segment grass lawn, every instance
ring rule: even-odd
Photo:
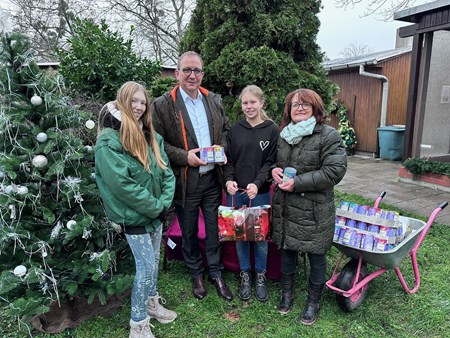
[[[190,279],[183,262],[175,261],[168,262],[168,271],[161,271],[159,279],[159,292],[167,300],[166,307],[175,310],[178,314],[177,320],[170,324],[163,325],[155,321],[153,331],[156,337],[208,337],[212,338],[239,337],[398,337],[450,337],[450,284],[449,225],[434,224],[425,239],[417,255],[421,277],[421,287],[416,294],[408,295],[403,289],[397,278],[395,271],[391,270],[370,282],[366,299],[358,309],[351,313],[345,313],[337,306],[334,293],[326,288],[321,304],[320,316],[317,322],[310,327],[299,324],[299,319],[306,297],[306,278],[301,259],[298,270],[295,299],[292,311],[287,316],[281,316],[276,309],[279,298],[280,282],[268,280],[269,300],[263,304],[252,297],[248,302],[241,301],[237,295],[239,280],[237,274],[225,272],[224,277],[235,295],[235,299],[228,303],[217,296],[214,286],[207,282],[208,294],[204,300],[199,301],[192,296]],[[32,337],[75,337],[79,338],[128,337],[130,304],[129,300],[111,317],[98,317],[85,322],[79,327],[70,331],[56,335],[41,334],[33,330]],[[17,321],[0,316],[0,337],[5,338],[28,337],[27,333],[19,331]],[[413,285],[414,281],[411,262],[408,256],[401,265],[401,270],[409,285]],[[357,196],[337,192],[337,203],[343,200],[369,205],[374,203]],[[333,246],[328,255],[328,277],[330,277],[339,253]],[[429,215],[414,215],[382,203],[381,208],[399,211],[403,215],[420,219],[426,221]],[[369,272],[374,270],[375,266],[369,266]],[[450,212],[446,209],[442,212]]]

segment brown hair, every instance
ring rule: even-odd
[[[153,127],[150,109],[150,104],[147,92],[144,86],[136,82],[130,81],[123,84],[118,91],[116,99],[117,108],[121,113],[120,141],[125,149],[142,163],[146,171],[150,172],[150,160],[148,157],[148,146],[150,146],[155,156],[157,164],[160,168],[167,169],[167,163],[162,159],[160,149],[155,136],[155,131]],[[147,142],[143,131],[135,117],[132,111],[132,103],[133,95],[140,91],[144,93],[146,100],[146,109],[140,120],[141,120],[145,128],[149,131],[150,136],[149,145]]]
[[[282,120],[280,126],[280,131],[285,127],[292,121],[291,116],[291,106],[293,98],[297,96],[300,101],[304,103],[309,103],[312,105],[313,115],[316,119],[316,123],[320,124],[324,122],[325,118],[325,111],[324,104],[321,98],[315,91],[309,89],[301,88],[287,94],[285,101],[285,105]]]

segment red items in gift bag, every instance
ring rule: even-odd
[[[263,206],[249,207],[244,207],[237,209],[225,206],[219,206],[218,216],[219,241],[265,241],[269,232],[269,217],[270,205],[261,205]]]

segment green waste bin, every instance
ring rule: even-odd
[[[402,160],[402,154],[403,150],[404,138],[405,126],[397,126],[389,126],[381,127],[377,129],[378,133],[379,146],[380,154],[380,158],[383,159],[395,161],[399,161]]]

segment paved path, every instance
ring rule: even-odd
[[[439,190],[398,181],[398,172],[401,162],[384,160],[358,156],[350,156],[348,159],[348,170],[343,180],[338,184],[337,189],[343,192],[360,195],[370,200],[374,201],[383,190],[387,193],[383,200],[384,202],[398,207],[403,210],[413,212],[420,215],[428,217],[437,206],[446,201],[450,203],[450,192]],[[450,205],[436,217],[435,221],[442,224],[450,225]]]

